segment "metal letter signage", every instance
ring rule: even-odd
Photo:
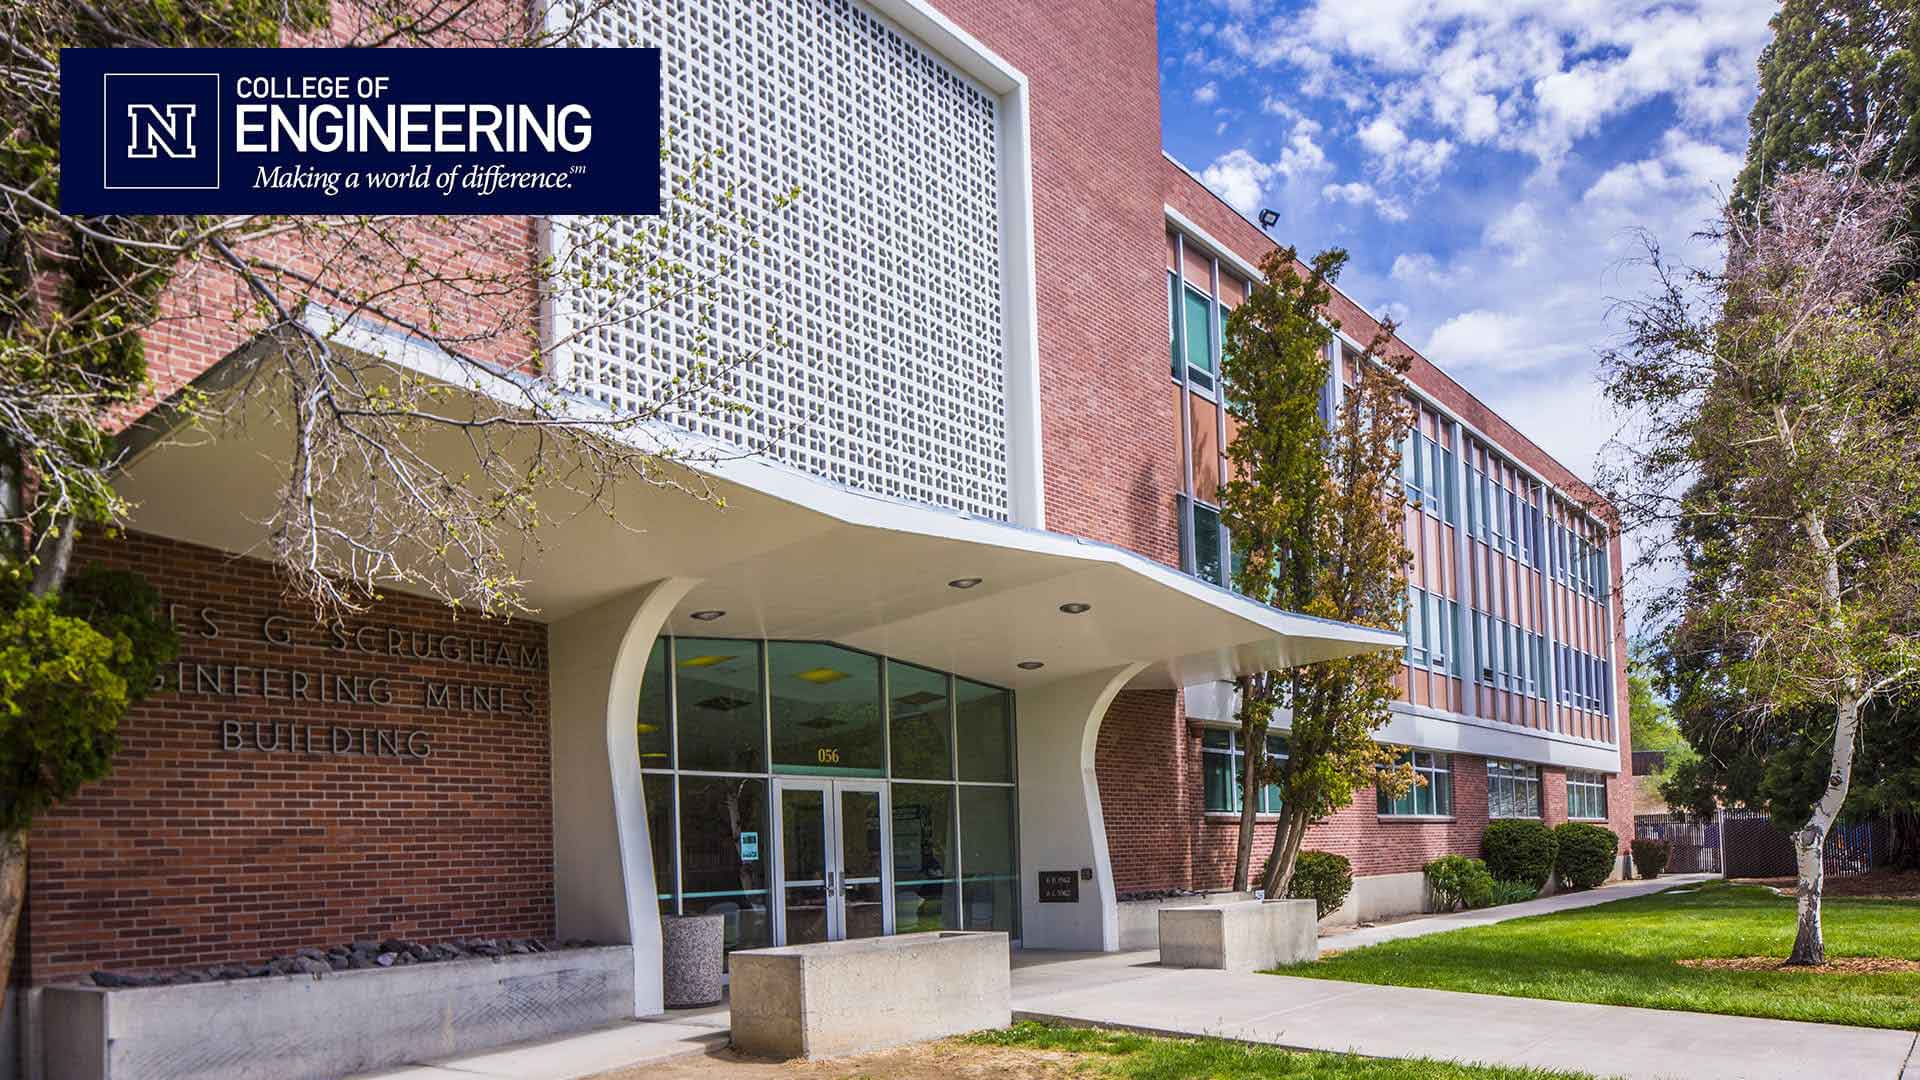
[[[1077,903],[1079,899],[1079,874],[1073,870],[1043,870],[1038,872],[1038,900],[1042,903]]]
[[[61,56],[61,210],[71,214],[654,214],[660,211],[661,66],[659,49],[64,49]]]

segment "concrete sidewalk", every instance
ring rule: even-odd
[[[1642,1080],[1802,1080],[1809,1076],[1899,1080],[1917,1039],[1913,1032],[1598,1005],[1254,974],[1163,968],[1152,951],[1122,954],[1021,953],[1014,958],[1015,1017],[1134,1029],[1159,1034],[1221,1037],[1301,1049],[1349,1052],[1378,1057],[1419,1057],[1572,1070]]]
[[[358,1075],[354,1080],[574,1080],[726,1047],[729,1041],[730,1012],[724,1004],[701,1009],[677,1010],[657,1018],[612,1024],[582,1032],[526,1042],[427,1063]]]
[[[1514,919],[1579,909],[1719,879],[1719,874],[1685,874],[1661,877],[1653,880],[1622,880],[1590,890],[1560,894],[1534,900],[1491,908],[1460,912],[1350,930],[1323,930],[1319,938],[1322,951],[1346,951],[1382,943],[1472,927],[1490,925]]]

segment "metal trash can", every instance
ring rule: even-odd
[[[663,995],[667,1008],[689,1008],[718,1004],[722,999],[722,979],[724,955],[725,916],[720,914],[681,915],[662,915]]]

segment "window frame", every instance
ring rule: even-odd
[[[1568,769],[1566,773],[1568,816],[1570,821],[1604,822],[1608,820],[1607,774],[1594,770]],[[1576,812],[1576,808],[1589,811],[1597,798],[1598,814]]]
[[[1425,821],[1454,821],[1454,791],[1451,755],[1446,752],[1409,749],[1396,756],[1395,767],[1411,762],[1416,774],[1428,781],[1424,785],[1417,784],[1401,797],[1390,800],[1376,787],[1376,816],[1382,819]],[[1420,792],[1429,792],[1429,810],[1419,810]],[[1441,793],[1445,795],[1445,806],[1441,806]],[[1447,779],[1443,787],[1440,782],[1441,775]],[[1410,809],[1399,809],[1403,804]]]
[[[1220,807],[1209,805],[1205,779],[1208,768],[1207,756],[1226,757],[1232,782],[1230,802],[1238,805],[1244,797],[1242,781],[1245,750],[1240,745],[1240,734],[1237,728],[1208,726],[1201,729],[1202,777],[1202,810],[1205,815],[1241,815],[1242,805]],[[1256,817],[1278,817],[1283,807],[1277,784],[1264,785],[1255,809]],[[1268,760],[1284,762],[1288,759],[1284,734],[1269,731],[1267,752]],[[1227,748],[1207,746],[1207,735],[1224,734],[1227,738]],[[1272,809],[1265,808],[1271,794]],[[1278,751],[1273,748],[1276,741],[1281,745]]]
[[[1544,816],[1541,768],[1536,764],[1488,757],[1488,815],[1490,820],[1501,819],[1542,820]],[[1530,795],[1532,814],[1515,812],[1523,803],[1524,797]]]

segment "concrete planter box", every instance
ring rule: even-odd
[[[40,1008],[47,1080],[162,1080],[191,1077],[209,1080],[319,1080],[442,1057],[594,1026],[634,1016],[634,973],[631,947],[613,946],[332,973],[318,978],[305,974],[170,986],[112,989],[83,986],[45,987]]]
[[[1005,1027],[1011,1023],[1009,941],[1005,932],[933,932],[736,952],[731,955],[731,1017],[733,1045],[744,1052],[778,1058],[839,1056],[978,1030]]]
[[[1162,965],[1250,972],[1312,960],[1318,957],[1318,926],[1316,902],[1307,898],[1269,901],[1249,901],[1181,908],[1162,908],[1159,913],[1160,958]]]

